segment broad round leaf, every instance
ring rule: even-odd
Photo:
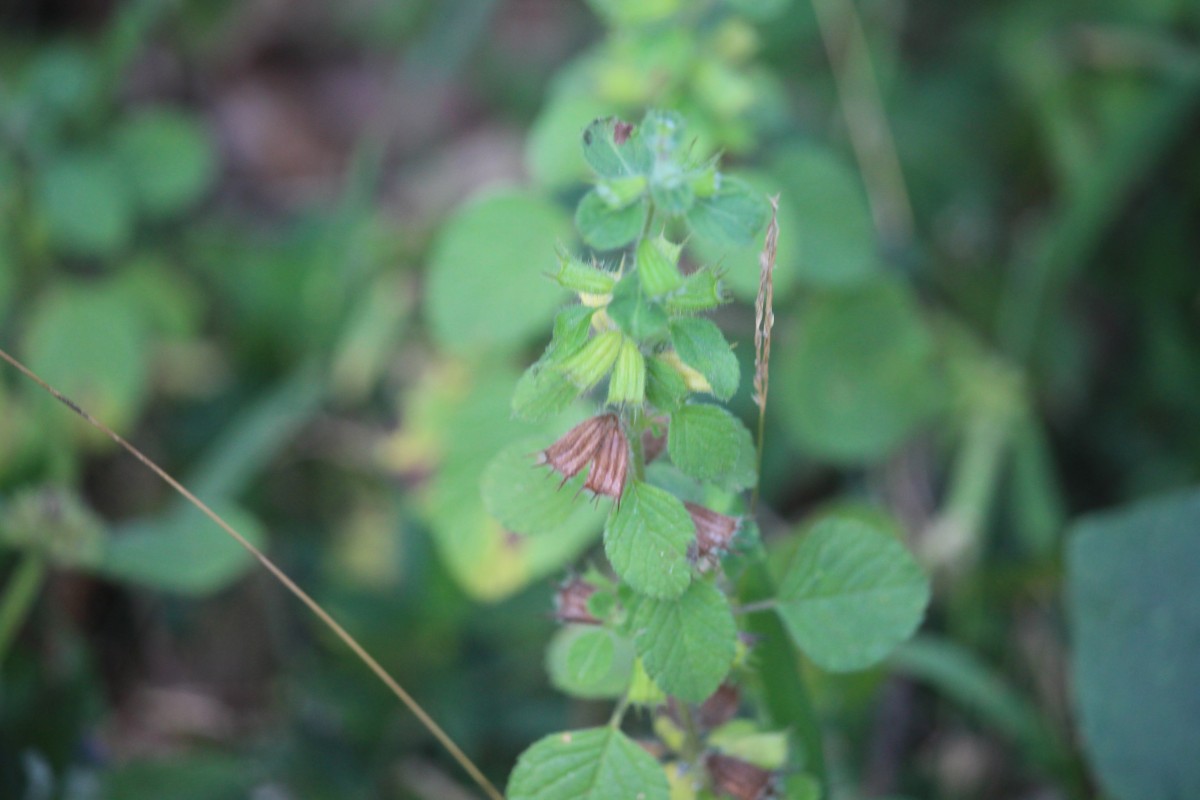
[[[751,435],[742,422],[723,408],[712,404],[692,403],[681,407],[672,413],[668,430],[667,448],[672,461],[682,472],[698,480],[718,481],[734,490],[754,485],[756,478],[754,462],[755,450]]]
[[[535,743],[521,755],[507,785],[508,800],[646,800],[668,800],[669,792],[666,778],[660,765],[651,755],[617,729],[605,727],[549,735]]]
[[[125,177],[114,160],[100,153],[81,153],[61,156],[51,162],[37,175],[34,194],[35,208],[45,224],[52,245],[66,254],[82,256],[110,256],[124,247],[132,234],[134,222],[133,203]]]
[[[799,248],[795,266],[799,281],[814,287],[850,286],[878,274],[880,262],[876,250],[874,226],[869,206],[858,175],[829,149],[816,147],[797,147],[786,151],[772,162],[772,173],[782,182],[781,211],[798,222]]]
[[[687,553],[695,534],[694,526],[683,503],[662,489],[639,481],[630,481],[619,506],[610,515],[604,534],[605,551],[616,573],[637,592],[653,597],[663,598],[676,597],[683,593],[691,581],[692,572]]]
[[[613,113],[614,109],[597,98],[572,91],[560,91],[550,98],[533,123],[526,144],[525,159],[531,174],[538,183],[550,189],[564,188],[588,178],[589,168],[580,146],[581,134],[593,120]]]
[[[789,355],[773,363],[772,400],[786,428],[798,445],[818,457],[841,463],[870,462],[884,457],[936,409],[941,392],[933,358],[933,342],[909,293],[898,284],[879,283],[854,291],[816,295],[802,313],[794,347],[780,346],[775,352]]]
[[[634,651],[630,643],[607,628],[590,625],[567,625],[557,633],[547,650],[547,669],[554,687],[570,695],[586,699],[618,698],[628,687],[633,673]]]
[[[440,344],[458,353],[512,348],[548,326],[565,293],[545,276],[557,271],[556,247],[572,238],[570,220],[558,207],[543,198],[518,191],[504,191],[479,198],[460,209],[442,228],[432,248],[425,307],[434,335]]]
[[[720,245],[750,245],[766,223],[770,212],[766,197],[749,183],[723,174],[720,185],[714,195],[696,200],[687,215],[687,223],[695,235]]]
[[[1196,570],[1200,560],[1200,492],[1193,491],[1146,502],[1106,514],[1085,518],[1072,527],[1067,557],[1067,599],[1074,649],[1071,661],[1084,747],[1106,791],[1119,800],[1163,800],[1200,796],[1200,726],[1200,691],[1196,688],[1200,669],[1200,584]]]
[[[26,330],[22,348],[29,366],[74,401],[118,430],[126,428],[139,413],[148,389],[148,344],[144,325],[137,308],[131,304],[129,296],[108,286],[62,286],[35,307]]]
[[[680,596],[673,599],[640,598],[632,611],[629,626],[635,646],[648,674],[660,688],[684,701],[701,703],[714,692],[728,673],[736,652],[737,629],[727,600],[722,592],[706,581],[696,581]]]
[[[889,534],[854,519],[827,518],[815,524],[779,571],[778,612],[793,639],[816,664],[834,672],[861,670],[880,662],[893,648],[913,633],[923,616],[929,597],[929,581],[906,548]]]
[[[215,176],[216,160],[213,146],[198,121],[178,111],[155,110],[143,112],[122,121],[114,132],[114,142],[126,174],[130,177],[139,209],[149,217],[166,217],[179,212],[198,200],[211,184]]]
[[[536,536],[549,534],[570,535],[586,529],[599,530],[604,521],[605,513],[580,492],[586,477],[586,470],[560,486],[563,478],[547,466],[538,466],[534,456],[547,443],[539,438],[527,438],[509,445],[492,458],[483,473],[481,488],[484,505],[488,512],[510,531],[523,535]]]

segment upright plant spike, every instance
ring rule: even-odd
[[[928,593],[920,570],[898,541],[864,524],[825,523],[778,571],[781,589],[774,588],[763,548],[745,548],[748,559],[724,560],[739,535],[752,542],[768,388],[778,201],[757,195],[747,183],[721,175],[714,161],[697,166],[688,160],[682,117],[650,111],[637,128],[614,119],[594,121],[584,133],[585,158],[597,172],[598,184],[581,203],[577,219],[585,242],[607,249],[622,247],[621,268],[615,275],[577,268],[585,261],[565,255],[559,281],[578,291],[587,312],[564,312],[566,321],[586,318],[590,327],[556,325],[555,338],[576,348],[560,359],[542,356],[540,370],[558,370],[582,396],[608,378],[604,410],[573,428],[535,457],[567,478],[588,470],[585,489],[614,498],[603,532],[604,552],[617,581],[602,593],[587,581],[570,580],[558,598],[558,617],[576,626],[557,638],[549,661],[558,686],[583,697],[616,699],[608,734],[596,729],[546,736],[523,755],[508,784],[513,800],[627,800],[614,772],[615,754],[628,742],[618,731],[626,708],[645,705],[654,715],[665,764],[640,757],[619,767],[648,775],[655,766],[668,781],[643,782],[642,800],[698,797],[697,791],[748,800],[760,800],[775,788],[788,751],[786,733],[762,729],[748,720],[728,720],[738,706],[730,672],[747,664],[733,608],[773,610],[786,622],[786,633],[817,663],[838,671],[875,664],[918,624]],[[718,272],[704,266],[685,276],[679,267],[680,246],[670,232],[681,225],[703,237],[743,246],[765,228],[755,322],[754,401],[759,411],[757,443],[743,422],[723,407],[740,385],[740,364],[718,326],[699,315],[725,301]],[[776,725],[799,732],[808,761],[821,776],[819,733],[807,710]],[[785,692],[806,695],[800,676],[777,670]],[[525,395],[541,390],[536,381],[521,379],[522,404],[543,406]],[[645,205],[645,225],[629,225],[632,204]],[[740,492],[753,487],[749,516],[743,519]],[[748,595],[733,604],[728,586],[737,586]],[[681,767],[698,785],[680,785]],[[662,454],[663,442],[670,464],[650,463]],[[771,651],[776,664],[794,657]],[[648,234],[662,222],[663,234]]]
[[[0,357],[77,415],[136,459],[211,520],[250,554],[291,594],[310,610],[386,686],[450,754],[485,794],[492,800],[505,800],[503,795],[425,710],[344,627],[267,556],[207,505],[157,464],[125,439],[60,392],[6,351],[0,347]]]

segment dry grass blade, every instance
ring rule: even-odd
[[[771,218],[768,226],[763,249],[759,256],[760,272],[760,282],[755,307],[755,350],[754,401],[759,409],[757,444],[757,466],[761,473],[761,469],[769,377],[769,361],[774,321],[773,306],[773,287],[779,231],[778,218],[779,194],[768,198],[772,209]],[[751,505],[752,512],[757,506],[759,490],[756,482]]]
[[[504,796],[416,701],[365,649],[362,645],[310,596],[272,561],[225,520],[146,455],[49,384],[5,350],[0,349],[0,358],[6,361],[61,403],[73,411],[88,424],[102,433],[139,461],[204,514],[247,551],[274,577],[342,641],[410,711],[446,750],[491,800],[504,800]]]

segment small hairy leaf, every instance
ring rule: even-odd
[[[708,319],[687,317],[674,320],[670,324],[671,339],[680,358],[684,363],[702,373],[712,388],[714,397],[727,401],[736,392],[740,377],[738,360],[718,327]]]
[[[780,572],[777,609],[793,639],[815,663],[828,670],[838,672],[861,670],[880,662],[893,648],[912,634],[922,619],[930,594],[929,581],[906,548],[889,534],[857,519],[830,517],[815,523]]]
[[[582,391],[561,372],[536,364],[528,368],[517,383],[512,399],[512,411],[517,417],[530,421],[542,421],[565,411]]]
[[[684,701],[701,703],[714,692],[728,673],[735,656],[737,631],[727,599],[721,591],[708,582],[696,580],[682,595],[673,599],[639,598],[631,613],[629,625],[635,647],[649,675],[660,688]]]
[[[714,405],[696,403],[683,406],[672,413],[668,433],[668,452],[673,462],[684,473],[699,480],[711,481],[722,480],[725,485],[736,488],[745,488],[755,484],[754,445],[749,432],[741,421],[724,409]]]
[[[697,200],[687,215],[688,225],[697,236],[718,243],[737,245],[750,244],[767,221],[770,209],[765,197],[746,182],[723,174],[718,190],[710,197]]]
[[[669,788],[661,766],[651,755],[617,729],[605,727],[549,735],[535,743],[521,755],[508,783],[507,793],[510,800],[669,800]]]
[[[586,243],[597,250],[611,250],[626,246],[635,240],[644,228],[649,210],[649,202],[643,198],[623,208],[614,209],[605,202],[594,188],[581,199],[575,214],[575,222],[581,236]]]
[[[610,516],[604,534],[605,552],[616,573],[638,593],[659,598],[675,597],[683,593],[691,581],[692,572],[687,553],[694,536],[694,526],[682,502],[667,492],[652,485],[635,480],[630,482],[619,505]]]
[[[614,117],[594,120],[584,131],[582,137],[584,158],[600,178],[609,179],[648,174],[653,164],[651,156],[633,126]]]
[[[663,411],[670,411],[678,407],[688,395],[688,388],[683,378],[675,368],[658,357],[652,357],[646,360],[647,373],[646,390],[646,398],[653,405]]]

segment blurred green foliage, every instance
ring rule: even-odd
[[[621,643],[552,626],[548,579],[586,551],[596,532],[581,521],[577,537],[510,536],[478,488],[496,458],[562,428],[511,419],[509,399],[563,295],[550,279],[587,189],[580,134],[593,119],[615,114],[635,122],[649,106],[680,112],[694,129],[694,162],[722,152],[756,191],[781,195],[775,332],[763,478],[763,537],[779,561],[804,557],[803,519],[822,505],[892,520],[935,581],[926,630],[882,668],[831,676],[795,655],[777,618],[754,615],[763,723],[816,719],[818,731],[792,730],[800,752],[825,751],[828,797],[1002,798],[1035,793],[1130,800],[1195,794],[1190,675],[1197,635],[1194,502],[1175,494],[1200,479],[1200,367],[1197,115],[1200,111],[1200,10],[1187,0],[931,5],[819,0],[596,2],[546,13],[565,46],[530,56],[504,40],[511,4],[350,4],[289,19],[274,53],[361,54],[398,67],[395,93],[424,76],[471,107],[457,118],[429,98],[388,100],[433,126],[425,145],[389,155],[378,128],[362,129],[325,199],[275,205],[245,188],[226,119],[235,73],[260,68],[238,43],[262,35],[236,3],[123,3],[90,26],[24,7],[0,25],[0,343],[253,534],[409,687],[498,783],[545,732],[604,723],[592,706],[567,702],[548,686],[603,685],[580,654],[610,651],[609,671],[625,681]],[[251,571],[251,559],[32,385],[4,371],[0,393],[0,796],[20,798],[304,796],[430,797],[457,774],[359,666]],[[480,118],[524,129],[525,185],[491,188],[454,210],[432,182],[413,193],[429,203],[385,203],[393,182],[477,169],[457,144]],[[718,318],[742,366],[733,408],[751,421],[749,366],[758,245],[712,242],[699,225],[685,247],[687,264],[716,265],[740,302]],[[647,759],[622,739],[607,767],[637,772]],[[819,796],[811,778],[796,776],[789,797]],[[811,699],[779,692],[796,677],[810,685]]]

